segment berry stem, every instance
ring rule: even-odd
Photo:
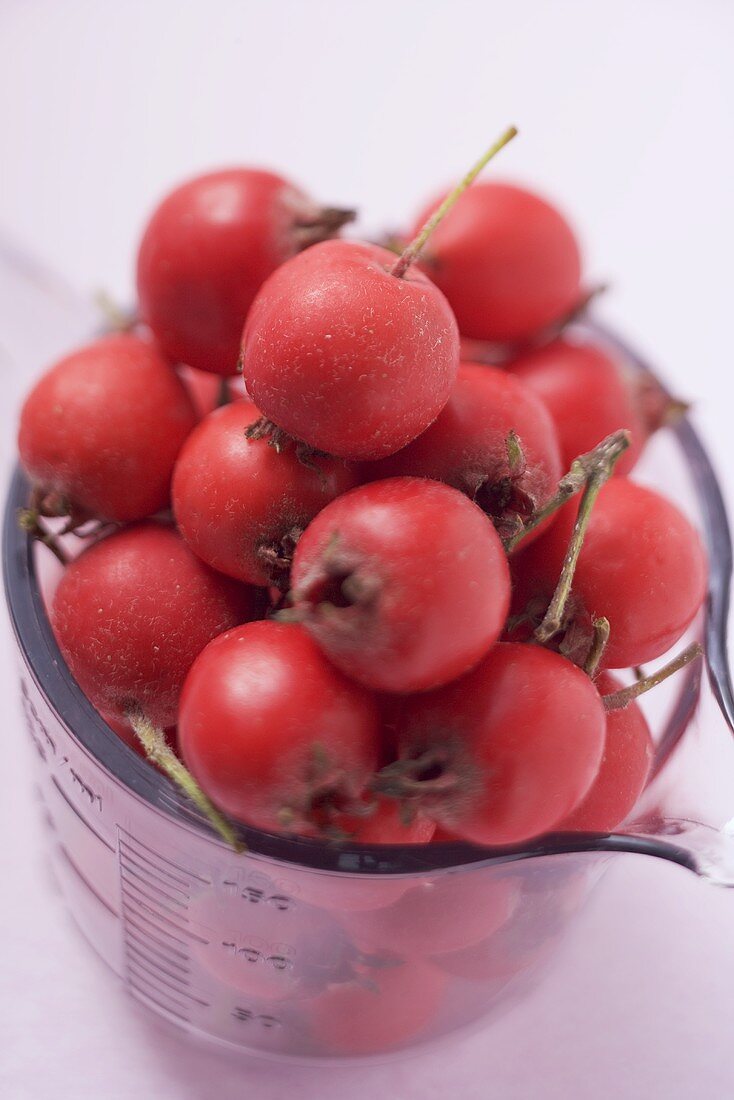
[[[224,840],[237,852],[245,852],[245,847],[238,838],[232,825],[217,809],[201,789],[193,777],[166,742],[163,732],[156,726],[139,710],[131,709],[125,715],[145,751],[148,760],[158,765],[180,790],[194,803]]]
[[[645,693],[664,681],[691,662],[704,654],[701,644],[696,642],[689,645],[675,658],[656,672],[639,680],[627,687],[601,697],[606,711],[610,711],[624,708],[639,696]]]
[[[595,471],[613,466],[617,459],[630,444],[630,435],[626,430],[620,430],[608,436],[592,450],[577,457],[571,465],[570,469],[559,481],[556,493],[544,506],[536,510],[526,521],[522,529],[503,542],[507,553],[513,552],[526,536],[548,517],[584,488]]]
[[[617,446],[606,450],[603,456],[589,473],[579,506],[578,513],[567,549],[558,583],[544,618],[536,629],[534,637],[541,644],[546,643],[562,628],[566,604],[571,591],[575,571],[594,504],[602,487],[611,475],[616,461],[629,444],[629,433],[618,433],[620,437]]]
[[[483,155],[448,195],[423,226],[417,235],[407,246],[397,260],[390,272],[397,278],[402,278],[410,267],[417,259],[432,233],[464,192],[468,188],[490,160],[518,134],[517,129],[511,125]]]
[[[126,333],[135,328],[138,322],[138,318],[135,311],[126,311],[103,289],[98,289],[93,296],[96,305],[103,317],[106,324],[106,332],[111,333]]]
[[[584,671],[593,679],[596,675],[610,636],[610,626],[609,621],[605,616],[593,620],[594,633],[590,650],[584,666]]]
[[[55,537],[44,524],[36,508],[31,507],[18,510],[18,524],[28,535],[31,539],[39,542],[48,547],[63,567],[67,566],[69,559]]]

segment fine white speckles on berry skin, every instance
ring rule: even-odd
[[[427,428],[447,402],[458,368],[458,329],[447,301],[423,273],[411,268],[402,279],[391,274],[393,254],[376,246],[350,241],[330,241],[314,246],[280,267],[264,285],[249,314],[244,336],[244,372],[247,388],[261,412],[288,433],[329,454],[350,459],[373,459],[395,453]]]

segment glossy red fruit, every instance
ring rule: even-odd
[[[439,970],[426,964],[412,962],[381,967],[365,968],[350,981],[333,984],[324,992],[304,1005],[309,1028],[319,1049],[345,1055],[372,1054],[401,1047],[425,1029],[437,1014],[447,979]]]
[[[64,510],[71,514],[122,522],[144,518],[167,506],[174,462],[182,445],[197,419],[186,389],[174,372],[149,343],[130,334],[116,334],[97,340],[61,360],[42,377],[26,399],[21,415],[18,443],[21,462],[42,493],[56,496]]]
[[[257,585],[287,587],[293,549],[304,528],[325,505],[355,484],[356,476],[342,460],[316,457],[305,466],[292,447],[278,452],[264,439],[247,439],[245,431],[259,419],[259,411],[245,399],[220,408],[206,417],[190,436],[177,462],[173,486],[173,507],[179,527],[189,546],[209,565],[233,577]]]
[[[318,835],[345,803],[360,797],[376,764],[379,729],[377,706],[370,694],[341,675],[326,660],[302,626],[265,621],[229,631],[207,646],[190,671],[182,696],[179,719],[179,740],[185,763],[214,803],[241,822],[271,831]]]
[[[249,308],[262,283],[282,263],[306,245],[330,236],[351,214],[322,208],[286,179],[271,172],[248,168],[233,168],[196,177],[170,192],[153,212],[142,237],[137,260],[137,283],[141,314],[169,360],[223,375],[236,373],[242,327]]]
[[[357,913],[350,915],[350,925],[362,949],[391,953],[410,959],[432,956],[456,950],[478,942],[493,933],[511,917],[519,901],[519,885],[517,880],[480,869],[463,868],[459,870],[440,872],[414,885],[396,902],[384,908]]]
[[[65,570],[54,597],[51,620],[62,653],[76,681],[97,709],[123,721],[128,711],[137,707],[152,723],[162,728],[175,725],[180,691],[189,668],[202,648],[220,632],[259,614],[259,593],[213,572],[198,559],[172,529],[148,522],[123,530],[90,547]]]
[[[606,716],[598,693],[588,676],[564,657],[538,646],[498,643],[480,665],[461,679],[437,691],[395,701],[392,722],[397,738],[399,763],[381,772],[382,789],[407,800],[458,836],[481,845],[519,844],[552,829],[581,802],[597,774],[604,747]]]
[[[435,230],[426,249],[424,266],[437,286],[444,292],[454,311],[462,335],[479,340],[514,343],[528,338],[569,312],[580,300],[580,252],[572,230],[560,212],[537,195],[517,186],[494,182],[477,183],[462,195],[450,215]],[[416,226],[422,225],[440,200],[436,200],[416,219]]]
[[[568,468],[575,457],[589,451],[610,434],[620,429],[627,429],[631,436],[631,445],[621,456],[615,467],[615,474],[622,475],[629,473],[637,461],[648,434],[636,397],[633,380],[625,374],[625,368],[600,347],[588,340],[574,340],[562,337],[543,347],[528,352],[513,361],[509,369],[544,402],[553,419],[560,443],[564,468]]]
[[[675,505],[657,493],[624,478],[613,478],[603,487],[593,509],[575,571],[566,634],[582,657],[591,637],[591,619],[604,615],[610,622],[610,637],[602,659],[603,668],[624,668],[646,663],[664,654],[682,635],[702,605],[706,592],[707,572],[705,556],[698,533]],[[541,618],[556,586],[579,506],[575,499],[561,509],[555,524],[530,547],[513,558],[513,615],[529,611],[534,618]],[[533,627],[523,624],[519,629],[526,632]]]
[[[607,713],[607,734],[603,759],[594,782],[580,805],[558,827],[558,831],[608,832],[615,828],[629,816],[644,789],[650,772],[654,748],[649,727],[639,705],[633,701],[625,707]],[[596,680],[596,686],[602,696],[614,693],[622,687],[620,681],[603,671]]]
[[[415,478],[397,478],[364,485],[330,503],[310,524],[297,545],[292,568],[292,597],[298,616],[332,662],[351,677],[376,690],[400,693],[425,690],[455,678],[479,661],[501,633],[509,601],[509,572],[502,544],[487,517],[461,493],[437,482]]]
[[[430,842],[436,829],[435,822],[418,814],[410,819],[405,819],[400,807],[393,799],[378,799],[372,811],[361,814],[347,813],[340,815],[338,825],[351,841],[371,845],[401,845],[422,844]],[[373,803],[374,799],[365,799],[363,805],[368,806]]]
[[[244,375],[248,392],[263,414],[286,432],[327,453],[353,459],[374,459],[396,452],[425,430],[446,404],[458,369],[459,355],[458,333],[452,312],[442,293],[419,270],[411,267],[401,279],[391,275],[395,254],[377,246],[353,241],[330,241],[313,247],[282,266],[266,283],[252,307],[244,333]]]
[[[456,384],[447,404],[436,420],[421,436],[398,453],[378,462],[364,464],[360,471],[368,480],[409,475],[432,478],[465,492],[489,516],[502,536],[513,535],[533,510],[545,504],[553,494],[563,471],[556,430],[550,415],[542,402],[521,382],[500,369],[465,363],[460,366]],[[531,541],[543,528],[542,523],[525,540]]]

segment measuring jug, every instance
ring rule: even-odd
[[[628,851],[669,860],[718,884],[734,885],[734,845],[725,826],[734,804],[734,748],[730,739],[734,709],[725,653],[731,550],[724,506],[713,470],[693,426],[686,420],[652,440],[637,476],[671,496],[702,529],[711,561],[710,593],[705,612],[690,633],[703,639],[707,657],[658,689],[644,703],[657,742],[653,776],[629,823],[613,835],[551,835],[521,847],[487,850],[456,842],[424,846],[372,847],[301,840],[241,829],[247,852],[230,851],[176,789],[111,731],[74,683],[56,646],[44,606],[57,566],[43,548],[32,548],[16,523],[16,511],[27,503],[28,485],[21,471],[13,474],[6,507],[3,548],[6,595],[18,651],[20,689],[26,728],[34,747],[37,799],[47,827],[48,854],[71,911],[91,944],[139,1001],[181,1028],[217,1042],[282,1059],[352,1059],[395,1053],[483,1023],[505,1010],[539,977],[614,854]],[[69,349],[51,337],[56,316],[59,338],[86,340],[95,322],[90,311],[31,266],[6,255],[0,282],[17,336],[15,365],[27,386],[46,360]],[[597,326],[596,332],[639,370],[645,364]]]

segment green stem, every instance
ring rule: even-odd
[[[566,552],[559,580],[548,608],[542,621],[536,629],[534,637],[541,645],[547,642],[562,628],[566,604],[571,591],[574,575],[590,518],[597,498],[601,489],[612,473],[616,462],[622,452],[629,444],[629,433],[621,433],[621,445],[606,454],[589,475],[582,496],[572,534]]]
[[[181,791],[194,803],[224,840],[237,852],[243,852],[246,848],[238,838],[232,824],[217,809],[201,789],[196,781],[166,742],[163,732],[138,710],[132,709],[125,715],[144,749],[148,759],[159,766]]]
[[[703,647],[697,642],[688,646],[675,658],[656,672],[639,680],[627,687],[602,697],[605,710],[610,711],[618,709],[622,709],[638,697],[664,681],[691,662],[703,654]]]
[[[63,567],[67,567],[69,560],[67,555],[54,536],[43,523],[38,512],[33,508],[19,509],[18,516],[18,524],[28,535],[31,539],[39,542],[48,547]]]
[[[609,620],[605,617],[600,617],[593,621],[594,634],[590,650],[584,666],[584,671],[593,679],[596,675],[610,636],[610,627]]]
[[[483,155],[444,200],[423,226],[417,235],[404,250],[397,260],[391,272],[396,278],[402,278],[410,267],[417,259],[429,238],[438,225],[463,193],[472,183],[490,160],[518,134],[517,129],[511,125]]]
[[[618,457],[630,446],[630,434],[625,430],[620,430],[608,436],[592,450],[575,458],[569,470],[559,481],[556,493],[545,505],[535,511],[528,519],[521,530],[503,542],[507,553],[513,552],[528,534],[585,487],[591,476],[597,469],[605,469],[611,464],[612,468]]]

